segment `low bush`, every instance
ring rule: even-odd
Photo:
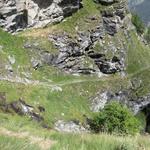
[[[140,127],[140,123],[139,122],[129,109],[127,107],[120,104],[116,102],[112,102],[108,104],[107,104],[104,109],[100,112],[95,114],[90,124],[91,128],[94,132],[104,132],[120,134],[129,134],[133,135],[139,132]]]

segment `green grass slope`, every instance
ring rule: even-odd
[[[78,120],[83,123],[85,119],[84,115],[89,117],[93,115],[91,112],[89,107],[90,103],[90,97],[94,96],[97,92],[109,89],[113,91],[117,91],[121,88],[126,88],[130,85],[130,80],[136,78],[142,81],[142,86],[138,89],[136,91],[140,96],[149,93],[150,83],[149,79],[150,75],[149,67],[150,63],[150,48],[145,46],[138,38],[134,31],[130,32],[130,39],[126,39],[121,32],[112,41],[118,45],[118,39],[122,39],[126,40],[127,48],[127,58],[126,62],[127,68],[127,77],[121,77],[118,75],[112,75],[107,77],[87,76],[82,75],[80,76],[75,76],[67,74],[54,67],[46,66],[46,65],[37,70],[33,69],[30,62],[32,55],[35,55],[34,51],[32,54],[28,50],[23,48],[24,43],[27,41],[39,41],[41,48],[46,49],[51,52],[57,53],[57,51],[52,44],[48,42],[47,37],[49,33],[60,33],[66,31],[74,37],[76,35],[76,31],[75,27],[82,27],[85,31],[97,25],[99,22],[85,24],[86,18],[94,15],[98,17],[101,6],[97,8],[96,4],[90,0],[83,0],[84,7],[71,17],[67,18],[66,21],[56,25],[52,25],[44,29],[31,29],[23,32],[18,35],[11,35],[1,30],[0,31],[0,76],[6,76],[8,72],[5,70],[5,65],[9,64],[8,57],[10,56],[14,56],[16,60],[15,64],[12,66],[14,71],[13,78],[12,80],[0,80],[0,92],[5,92],[7,100],[12,102],[21,98],[34,107],[42,106],[47,110],[41,114],[45,119],[45,123],[52,127],[53,127],[55,121],[59,119],[68,120]],[[120,137],[106,134],[94,135],[87,134],[79,135],[58,133],[52,130],[44,130],[41,125],[27,117],[21,117],[15,114],[6,113],[6,114],[0,111],[0,130],[3,128],[15,132],[28,132],[32,135],[41,137],[45,139],[50,139],[57,142],[50,148],[53,150],[98,150],[98,149],[105,150],[140,150],[144,149],[149,150],[150,142],[147,137],[143,136],[131,137]],[[36,150],[41,149],[37,143],[32,143],[30,139],[13,137],[8,135],[0,135],[0,149],[7,150],[11,150],[13,149],[18,150],[22,149],[27,150],[34,149]],[[17,81],[15,76],[18,76],[22,79],[26,78],[23,73],[30,73],[30,77],[28,79],[33,82],[26,84]],[[61,89],[60,91],[56,89]]]

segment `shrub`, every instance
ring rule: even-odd
[[[132,113],[127,107],[120,104],[116,102],[112,102],[112,103],[107,104],[104,109],[100,112],[95,114],[90,124],[92,130],[96,132],[106,132],[110,133],[125,134],[132,134],[132,135],[138,132],[139,132],[140,127],[139,127],[140,125],[139,121],[134,117]]]
[[[140,17],[136,14],[132,14],[132,22],[135,27],[136,27],[137,33],[142,34],[144,33],[145,27],[145,26]]]

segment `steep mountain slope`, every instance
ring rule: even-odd
[[[150,25],[150,17],[149,16],[150,12],[149,7],[150,9],[150,1],[148,0],[131,0],[129,1],[129,5],[131,9],[131,11],[132,11],[138,14],[142,19],[146,25]]]
[[[80,138],[76,135],[71,135],[59,134],[49,129],[62,129],[61,126],[69,132],[79,132],[86,131],[86,120],[93,115],[92,108],[102,107],[107,102],[114,100],[126,102],[135,113],[139,112],[150,105],[149,96],[150,92],[149,90],[150,86],[149,79],[150,74],[149,70],[150,60],[150,48],[142,42],[130,20],[131,16],[127,9],[127,2],[123,0],[109,4],[100,3],[100,1],[95,2],[91,0],[83,0],[82,7],[75,13],[58,24],[48,26],[44,28],[32,29],[28,29],[15,35],[0,30],[0,119],[0,127],[6,128],[10,130],[19,131],[27,131],[33,134],[47,138],[51,138],[59,142],[53,149],[61,149],[61,147],[68,149],[97,149],[106,138],[105,135],[84,135]],[[121,142],[117,142],[119,147],[125,142],[131,149],[135,149],[137,143],[141,143],[145,147],[149,147],[140,138],[133,142],[133,139],[121,140]],[[109,145],[104,143],[104,149],[108,149]],[[117,137],[110,137],[113,141],[117,141]],[[112,150],[117,146],[109,142],[113,145]],[[11,137],[7,138],[12,142]],[[98,142],[98,138],[103,139]],[[133,145],[128,144],[132,141]],[[20,140],[19,143],[24,144]],[[83,141],[82,145],[80,141]],[[74,146],[76,143],[77,147]],[[69,146],[67,147],[69,141]],[[103,93],[112,93],[106,94]],[[96,107],[95,106],[96,99]]]

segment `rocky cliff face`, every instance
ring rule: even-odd
[[[34,58],[30,61],[33,62],[33,67],[37,69],[41,64],[41,62],[56,66],[64,71],[72,73],[97,74],[113,74],[119,72],[124,72],[125,68],[125,59],[126,47],[125,40],[119,38],[118,34],[123,34],[123,38],[126,36],[126,32],[129,27],[130,21],[129,17],[127,15],[127,0],[120,0],[122,1],[114,0],[96,0],[97,5],[101,5],[102,9],[98,10],[102,12],[100,12],[98,17],[92,16],[88,18],[88,22],[92,22],[97,19],[98,25],[93,27],[91,30],[80,30],[76,31],[76,38],[71,37],[68,33],[59,34],[49,35],[49,39],[55,46],[59,51],[59,53],[54,55],[50,53],[45,53],[39,54],[41,58],[40,63],[34,60],[39,60],[39,58]],[[14,1],[7,0],[3,0],[0,4],[0,25],[10,32],[14,32],[29,27],[41,27],[46,25],[52,23],[60,22],[65,17],[70,15],[81,7],[81,0],[77,0],[73,1],[69,0],[53,0],[49,1],[45,0],[44,1],[38,0],[12,0]],[[25,44],[25,48],[32,49],[32,45]],[[99,50],[96,50],[96,47],[99,47]],[[117,42],[111,42],[115,40]],[[86,24],[86,21],[83,22]]]
[[[106,91],[102,93],[98,93],[92,100],[91,106],[91,110],[95,112],[98,112],[104,108],[107,103],[114,101],[116,101],[123,104],[123,105],[127,105],[132,111],[135,115],[144,109],[144,108],[149,107],[150,101],[150,96],[149,94],[147,95],[146,96],[133,98],[132,95],[132,91],[128,89],[128,90],[121,91],[115,92],[110,91]]]
[[[97,74],[101,73],[108,74],[113,74],[119,72],[123,72],[125,68],[125,55],[126,47],[122,40],[122,39],[117,38],[118,42],[112,44],[112,41],[117,37],[116,34],[122,32],[126,31],[127,25],[129,22],[126,16],[127,13],[126,0],[121,1],[113,1],[113,4],[109,2],[105,1],[98,1],[98,4],[102,2],[102,6],[108,3],[109,6],[104,8],[101,12],[99,18],[101,18],[98,26],[93,27],[93,29],[88,31],[77,31],[77,35],[75,39],[65,33],[60,35],[49,35],[49,39],[55,46],[59,51],[59,55],[44,54],[42,58],[47,64],[54,65],[61,69],[72,73]],[[96,45],[104,49],[100,52],[95,50]],[[94,16],[88,20],[92,23]],[[110,42],[105,43],[108,37]],[[108,54],[113,53],[108,59]],[[117,46],[119,42],[122,45]]]
[[[0,3],[0,26],[5,28],[7,31],[12,32],[16,31],[17,30],[21,30],[28,27],[42,27],[47,25],[47,24],[59,22],[63,20],[64,18],[65,17],[70,15],[74,12],[78,10],[81,6],[80,0],[73,0],[75,1],[67,0],[41,0],[1,0]]]
[[[114,100],[122,103],[130,107],[135,114],[150,108],[150,101],[149,86],[143,90],[143,86],[149,84],[148,76],[149,66],[149,48],[145,49],[145,45],[138,40],[127,9],[127,0],[83,0],[83,9],[68,19],[64,22],[54,26],[55,30],[50,27],[35,30],[25,31],[21,36],[25,33],[25,36],[28,37],[27,32],[30,32],[30,38],[23,38],[17,35],[13,36],[0,30],[0,85],[0,89],[6,93],[6,97],[13,97],[14,102],[11,103],[6,101],[5,94],[0,94],[0,109],[5,112],[9,111],[14,113],[26,115],[33,119],[40,122],[48,119],[50,115],[49,111],[53,112],[51,116],[54,121],[61,116],[76,117],[72,119],[78,119],[78,112],[81,117],[83,112],[88,115],[89,111],[86,99],[91,101],[91,111],[97,112],[104,108],[106,104]],[[70,15],[76,11],[81,7],[80,1],[76,0],[20,0],[0,0],[0,26],[10,32],[15,32],[30,27],[42,27],[48,24],[62,21],[65,17]],[[60,120],[55,124],[57,131],[78,132],[86,131],[81,125],[72,121],[68,123]],[[75,108],[77,111],[77,116],[71,113],[65,108]],[[134,78],[138,79],[134,86],[128,82]],[[143,72],[147,69],[142,77],[137,78],[137,74]],[[128,67],[129,62],[131,72],[126,70]],[[150,116],[149,109],[145,114]],[[83,76],[80,74],[91,74],[88,76]],[[42,114],[43,110],[46,114],[45,118]],[[31,35],[36,32],[38,32],[36,36]],[[90,3],[92,6],[88,12]],[[24,99],[30,102],[32,103],[24,102]],[[31,101],[37,101],[36,105]],[[54,105],[54,110],[50,108]],[[140,90],[142,94],[138,95]],[[118,75],[110,75],[115,73]],[[16,93],[13,96],[12,92]],[[81,109],[78,108],[81,104]],[[56,113],[60,116],[55,116]],[[73,74],[77,76],[69,75]],[[16,102],[16,96],[18,100]],[[94,8],[95,10],[91,12]]]

